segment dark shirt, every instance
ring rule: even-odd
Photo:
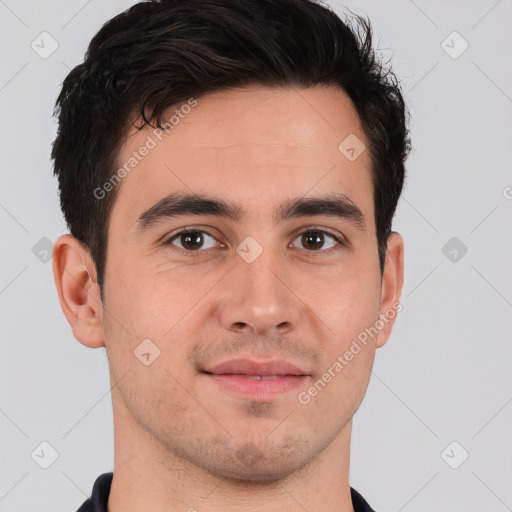
[[[104,473],[97,478],[94,484],[91,497],[86,500],[78,510],[77,512],[107,512],[108,510],[107,506],[113,475],[112,471],[109,473]],[[355,512],[375,512],[358,492],[352,488],[350,488],[353,507]]]

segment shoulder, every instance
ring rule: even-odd
[[[351,487],[350,489],[351,493],[351,497],[354,510],[354,512],[376,512],[370,506],[366,500],[356,490]]]
[[[107,505],[113,476],[113,472],[101,474],[95,481],[93,487],[91,497],[86,500],[76,512],[108,512]]]

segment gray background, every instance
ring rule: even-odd
[[[512,371],[510,321],[512,310],[512,169],[512,72],[510,67],[512,0],[451,1],[401,0],[390,2],[367,0],[342,4],[372,18],[378,46],[391,56],[409,103],[414,150],[408,161],[408,179],[394,225],[406,241],[406,266],[402,310],[389,343],[377,352],[374,371],[365,400],[354,418],[351,483],[378,511],[512,511]],[[88,42],[104,22],[133,3],[126,1],[30,1],[0,0],[1,73],[0,78],[2,184],[0,198],[2,261],[0,268],[1,341],[0,376],[0,511],[74,511],[89,496],[96,476],[113,468],[113,428],[107,363],[104,349],[87,349],[75,340],[58,302],[50,262],[43,262],[53,240],[66,231],[49,160],[50,145],[57,131],[51,113],[61,82],[72,67],[81,61]],[[32,49],[31,41],[40,42],[44,30],[59,43],[55,53],[44,59]],[[39,444],[47,441],[59,455],[47,470],[39,466],[50,458],[50,449]],[[342,3],[329,2],[340,13]],[[462,256],[462,243],[469,250]],[[48,38],[43,48],[52,48]]]

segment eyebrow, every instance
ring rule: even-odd
[[[136,221],[135,233],[140,234],[158,223],[185,215],[212,216],[228,219],[238,222],[247,216],[245,211],[236,203],[200,194],[173,193],[164,197],[141,214]],[[340,193],[323,196],[294,199],[283,204],[274,211],[273,219],[276,224],[283,220],[321,215],[336,217],[347,220],[361,231],[367,230],[364,215],[349,197]]]

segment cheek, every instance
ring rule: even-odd
[[[334,348],[342,349],[344,345],[366,328],[375,323],[379,316],[380,294],[380,281],[379,276],[366,273],[362,275],[345,273],[323,282],[323,286],[310,288],[309,302],[311,306],[330,329],[331,341]]]
[[[125,258],[110,271],[106,285],[106,306],[111,316],[117,320],[119,325],[125,327],[134,339],[147,338],[161,339],[177,324],[190,313],[207,290],[207,280],[197,280],[193,282],[187,279],[180,268],[175,269],[169,268],[163,270],[135,262],[131,263]]]
[[[323,403],[344,403],[347,408],[340,409],[339,413],[348,410],[355,410],[361,402],[368,384],[374,359],[376,338],[368,334],[379,317],[380,289],[380,278],[378,274],[367,273],[363,275],[355,275],[346,279],[339,279],[337,289],[325,294],[323,298],[316,299],[322,301],[325,321],[333,331],[324,347],[326,358],[326,366],[323,374],[319,376],[320,382],[316,387],[322,387],[325,382],[325,394],[323,390]]]
[[[317,409],[322,421],[343,424],[349,421],[361,402],[368,386],[374,359],[376,338],[368,333],[379,317],[379,300],[374,287],[367,288],[342,286],[338,294],[325,294],[314,302],[322,313],[322,320],[329,326],[328,337],[322,341],[322,349],[324,353],[324,365],[314,377],[310,387],[306,389],[301,402],[311,404],[312,410]]]

